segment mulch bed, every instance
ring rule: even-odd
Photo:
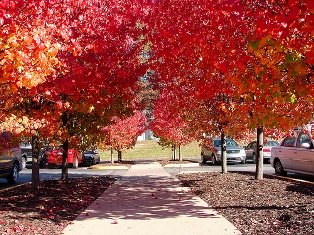
[[[218,173],[194,173],[178,175],[184,186],[187,186],[232,223],[244,234],[314,234],[314,185],[287,181],[274,178],[267,178],[257,182],[251,174],[237,173],[222,174]],[[71,178],[67,184],[59,181],[41,181],[39,190],[35,193],[32,192],[30,183],[0,191],[0,235],[17,234],[29,235],[34,234],[59,234],[70,223],[92,202],[103,192],[114,183],[115,179],[105,176],[103,177],[79,178]]]
[[[257,234],[261,235],[276,234],[314,234],[314,185],[306,184],[299,182],[293,182],[272,178],[265,178],[259,181],[255,180],[253,174],[237,173],[229,173],[225,174],[217,173],[195,173],[191,174],[186,174],[178,175],[184,186],[188,186],[195,193],[203,199],[237,227],[243,234]]]
[[[41,181],[39,190],[35,193],[32,193],[31,184],[20,185],[13,188],[0,191],[0,235],[23,234],[23,235],[46,234],[60,234],[63,229],[72,221],[103,192],[114,183],[115,179],[106,176],[104,177],[76,178],[69,179],[68,183],[55,180]]]

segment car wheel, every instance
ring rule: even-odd
[[[246,159],[245,159],[241,161],[241,164],[245,164],[246,163]]]
[[[40,160],[40,167],[44,168],[48,167],[48,162],[47,157],[43,156]]]
[[[73,168],[77,169],[78,167],[78,158],[76,157],[72,165]]]
[[[96,165],[96,161],[95,158],[93,158],[92,165]]]
[[[286,176],[287,174],[287,173],[284,169],[280,161],[281,160],[276,160],[274,166],[275,170],[275,174],[277,175]]]
[[[25,169],[26,167],[26,160],[27,162],[26,157],[23,156],[21,160],[23,161],[21,161],[22,169]]]
[[[217,160],[215,155],[213,153],[212,158],[212,163],[213,165],[217,165]]]
[[[8,183],[11,184],[16,184],[17,182],[17,181],[19,174],[19,165],[16,163],[14,163],[9,175],[7,179]]]

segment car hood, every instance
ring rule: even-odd
[[[238,146],[226,146],[226,150],[244,150],[242,147]],[[221,147],[213,147],[218,151],[222,150],[221,149]]]

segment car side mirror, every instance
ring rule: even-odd
[[[307,149],[311,148],[311,145],[308,143],[302,143],[301,146],[302,148],[306,148]]]

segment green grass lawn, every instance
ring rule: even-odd
[[[166,148],[159,145],[157,141],[151,140],[145,141],[138,141],[135,146],[131,149],[126,150],[122,151],[122,160],[153,160],[172,159],[172,152],[171,148]],[[198,142],[193,142],[189,144],[181,147],[181,152],[183,159],[200,158],[200,148]],[[102,161],[110,161],[110,150],[108,151],[100,151]],[[115,150],[113,154],[115,160],[117,160],[117,153]],[[177,159],[178,157],[178,150],[177,152]]]

